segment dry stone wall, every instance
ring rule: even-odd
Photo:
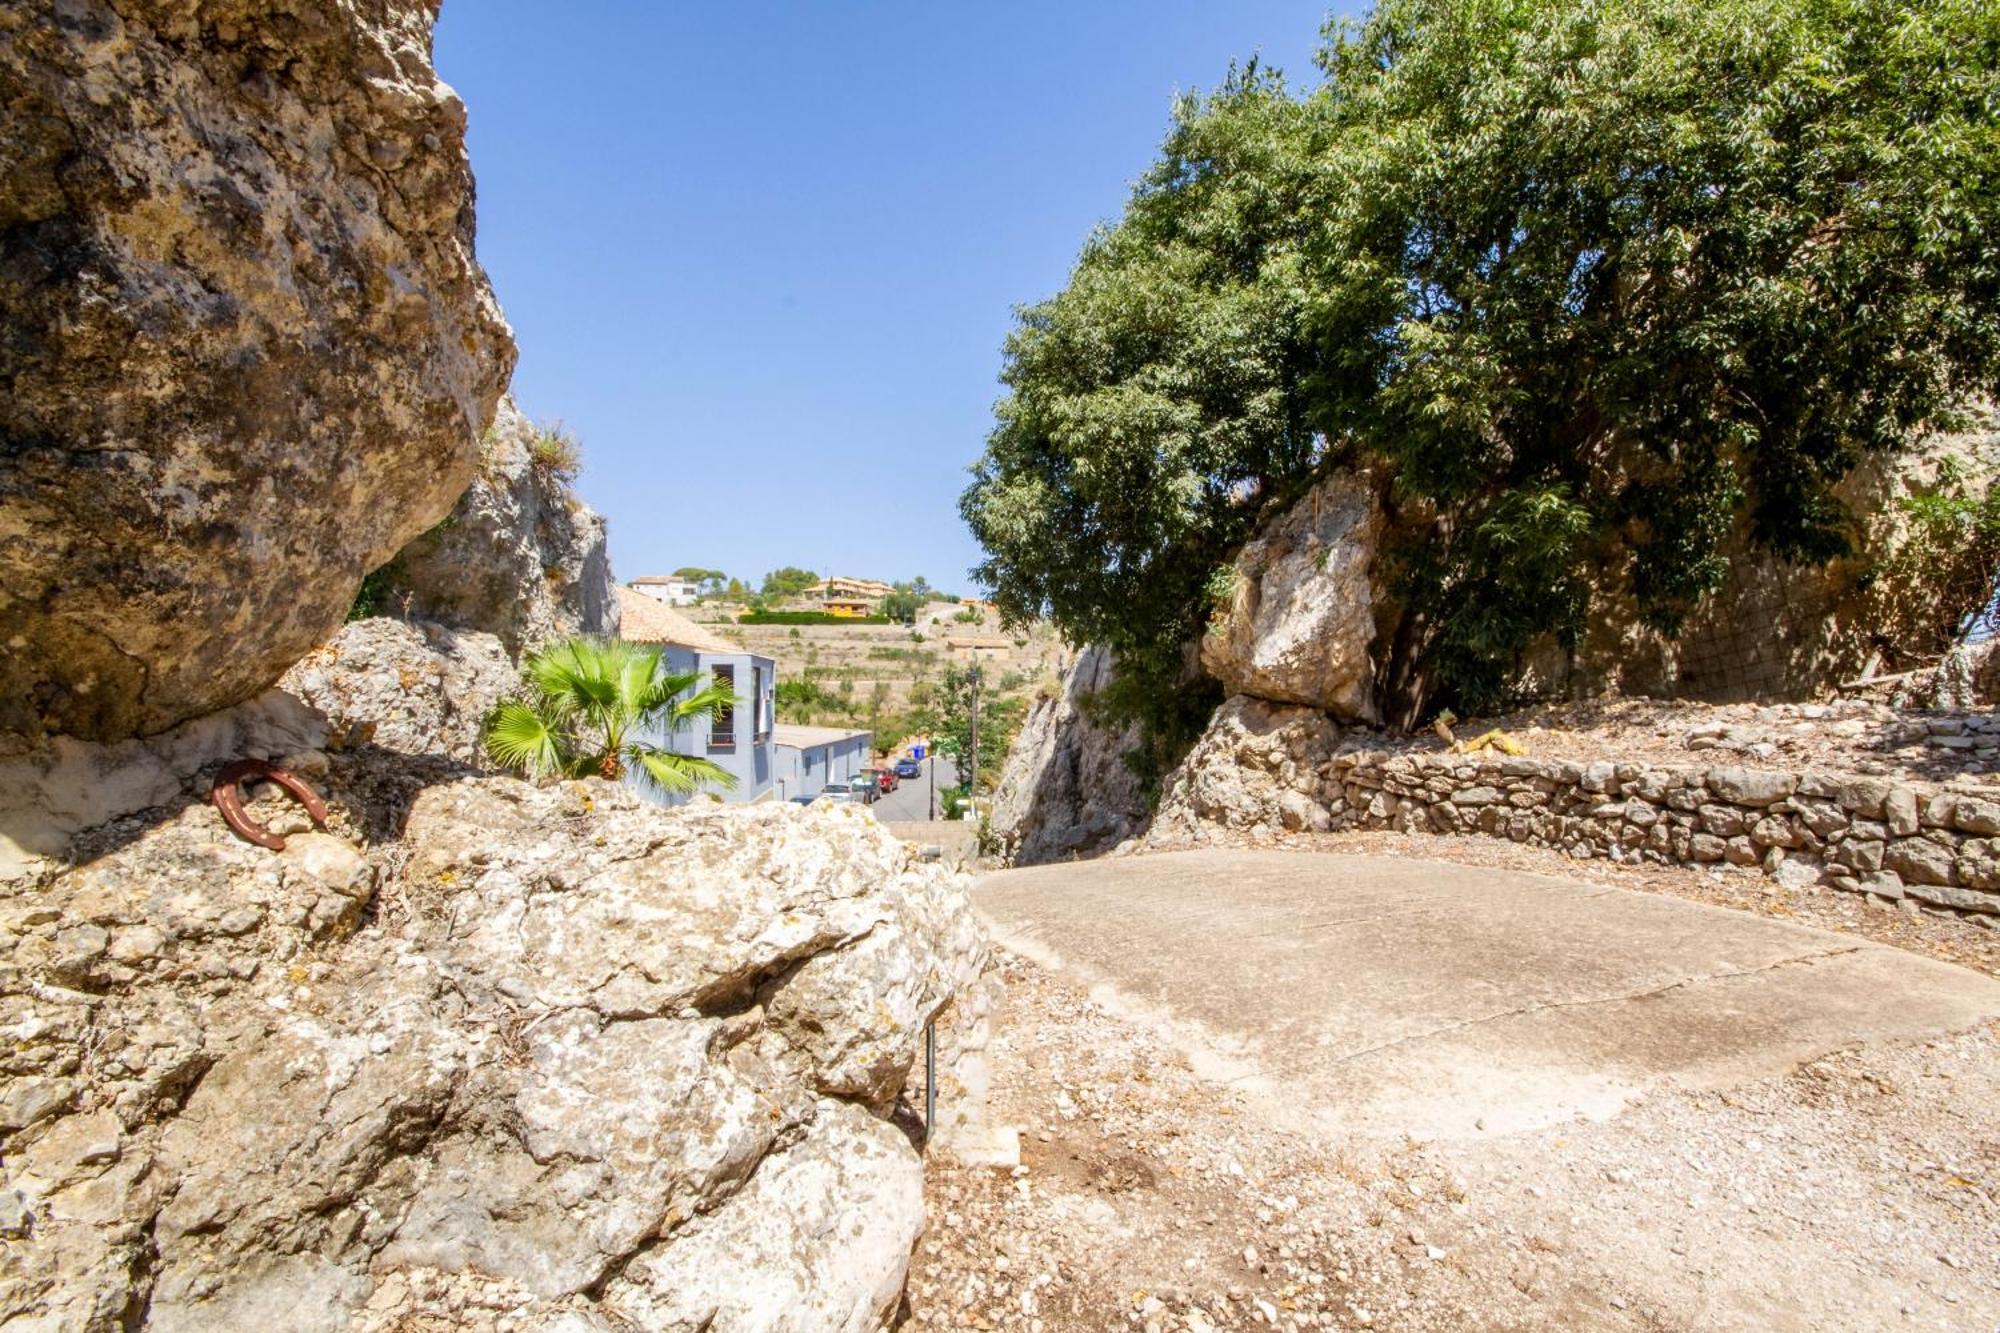
[[[1154,846],[1204,840],[1212,828],[1310,831],[1389,830],[1406,833],[1479,834],[1556,849],[1578,858],[1753,866],[1789,885],[1825,884],[1840,890],[1983,917],[2000,919],[2000,799],[1947,786],[1826,770],[1543,759],[1486,752],[1465,755],[1391,750],[1343,734],[1324,714],[1237,697],[1222,706],[1205,737],[1170,778],[1149,840]]]

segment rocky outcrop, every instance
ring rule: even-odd
[[[618,609],[602,518],[582,503],[560,471],[534,454],[538,431],[509,398],[503,398],[482,444],[478,473],[448,518],[406,546],[383,572],[384,611],[495,635],[516,656],[551,639],[577,634],[612,634],[618,629]]]
[[[194,798],[189,776],[248,755],[273,758],[322,748],[326,740],[325,718],[292,696],[272,689],[245,704],[197,719],[157,735],[103,744],[61,736],[29,755],[0,757],[0,884],[29,881],[53,859],[72,854],[72,842],[80,833],[146,811],[169,810]]]
[[[1371,648],[1376,634],[1375,559],[1383,529],[1378,480],[1367,471],[1336,469],[1259,533],[1235,558],[1231,590],[1216,608],[1199,650],[1202,667],[1230,693],[1311,706],[1344,718],[1378,719]]]
[[[1854,518],[1854,553],[1821,566],[1789,564],[1750,543],[1747,515],[1723,546],[1731,570],[1725,585],[1699,604],[1672,639],[1646,626],[1629,600],[1614,593],[1598,598],[1584,640],[1568,653],[1549,645],[1531,666],[1524,692],[1534,696],[1585,696],[1611,692],[1720,701],[1811,697],[1861,674],[1872,656],[1905,666],[1936,660],[1937,647],[1909,639],[1896,605],[1905,591],[1894,583],[1919,571],[1897,569],[1898,553],[1911,532],[1904,501],[1937,490],[1942,468],[1957,473],[1972,494],[1983,494],[2000,474],[2000,424],[1990,416],[1985,430],[1933,437],[1901,453],[1868,455],[1835,490]]]
[[[985,950],[959,878],[922,863],[860,809],[778,806],[660,808],[602,781],[537,788],[509,778],[463,777],[416,794],[400,842],[366,843],[384,752],[368,749],[293,760],[332,795],[333,817],[323,833],[275,797],[252,809],[290,839],[278,853],[236,841],[204,804],[86,834],[73,866],[0,898],[0,1233],[0,1324],[57,1329],[383,1329],[462,1324],[476,1311],[504,1312],[522,1329],[872,1329],[894,1304],[922,1217],[920,1159],[887,1119],[931,1020],[980,974]]]
[[[1083,648],[1053,695],[1036,701],[1012,746],[995,799],[990,823],[1005,856],[1015,864],[1033,864],[1101,853],[1144,827],[1148,811],[1143,791],[1123,757],[1139,743],[1136,729],[1107,727],[1091,718],[1090,699],[1110,683],[1115,664],[1109,650],[1096,646]]]
[[[2000,801],[1993,790],[1820,769],[1553,759],[1495,753],[1454,754],[1388,747],[1377,732],[1343,732],[1319,711],[1236,697],[1219,708],[1208,730],[1168,780],[1147,843],[1166,848],[1240,836],[1270,842],[1290,833],[1383,829],[1408,834],[1479,834],[1559,850],[1578,859],[1754,867],[1788,887],[1825,886],[1919,909],[2000,920]]]
[[[1722,701],[1816,696],[1862,671],[1868,660],[1934,660],[1937,648],[1912,641],[1918,627],[1898,613],[1895,560],[1911,529],[1903,501],[1936,490],[1947,466],[1976,495],[2000,475],[2000,429],[1932,438],[1902,453],[1870,455],[1836,491],[1854,517],[1855,551],[1822,566],[1790,565],[1751,544],[1747,515],[1723,544],[1730,573],[1724,586],[1700,602],[1673,638],[1646,624],[1619,577],[1604,577],[1594,595],[1587,633],[1569,648],[1549,636],[1526,655],[1513,682],[1522,699],[1586,697],[1609,693]],[[1272,519],[1238,555],[1200,646],[1201,665],[1232,695],[1313,707],[1344,721],[1376,722],[1382,705],[1377,678],[1397,613],[1381,552],[1414,536],[1386,530],[1378,475],[1341,467]],[[1605,558],[1606,571],[1623,559],[1614,553]]]
[[[9,127],[0,154],[0,325],[6,328],[0,428],[0,734],[64,733],[101,740],[151,734],[255,695],[338,627],[363,576],[445,515],[473,475],[481,433],[512,365],[513,344],[473,254],[472,180],[463,148],[464,107],[430,66],[431,0],[361,0],[330,7],[219,0],[197,6],[154,0],[34,0],[0,10],[0,93]]]
[[[490,634],[453,630],[436,624],[377,617],[348,623],[329,641],[292,666],[277,687],[324,717],[326,742],[339,749],[368,745],[408,755],[437,755],[468,764],[479,762],[484,722],[499,702],[519,687],[519,676],[499,640]]]

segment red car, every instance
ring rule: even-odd
[[[898,778],[893,768],[884,768],[864,770],[860,777],[864,780],[872,776],[880,792],[886,794],[895,791],[898,785]]]

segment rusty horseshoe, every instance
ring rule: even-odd
[[[265,780],[277,784],[299,801],[317,827],[324,828],[327,814],[324,802],[304,780],[264,760],[242,759],[227,765],[215,776],[209,797],[232,830],[247,841],[272,850],[282,851],[286,844],[283,836],[269,831],[249,817],[244,807],[241,784],[248,780]]]

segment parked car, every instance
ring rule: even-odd
[[[840,803],[871,804],[876,793],[872,783],[831,782],[822,787],[815,798]]]
[[[893,771],[899,779],[916,779],[922,777],[923,771],[921,762],[913,758],[906,757],[895,764]]]
[[[802,805],[809,805],[817,798],[812,795],[800,795],[789,798],[790,803]]]
[[[899,784],[898,776],[892,766],[862,770],[861,779],[875,781],[880,793],[885,794],[895,791]]]

